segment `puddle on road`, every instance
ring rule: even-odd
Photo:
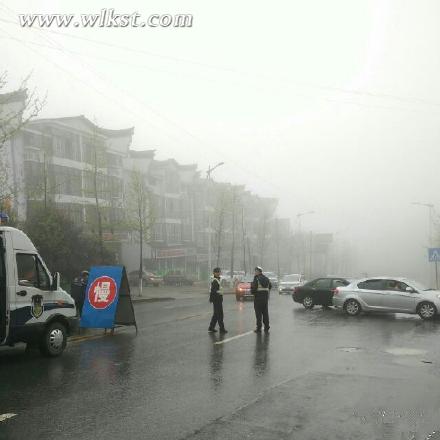
[[[410,348],[401,347],[399,348],[393,348],[385,350],[386,353],[396,356],[396,358],[392,361],[398,364],[408,366],[419,366],[422,364],[431,365],[435,362],[423,356],[429,352],[427,350],[423,350]]]
[[[357,347],[338,347],[337,349],[338,351],[349,352],[349,353],[361,351],[361,348]]]
[[[396,356],[414,356],[425,355],[428,351],[424,350],[409,348],[402,347],[400,348],[394,348],[386,349],[385,352]]]

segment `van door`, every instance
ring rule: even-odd
[[[45,322],[39,319],[44,314],[44,302],[48,300],[51,293],[50,288],[50,279],[37,254],[16,252],[17,277],[16,290],[16,309],[22,311],[16,315],[22,318],[14,324],[19,326],[25,324],[29,321],[34,322]]]
[[[6,337],[7,333],[6,324],[7,326],[7,297],[6,278],[5,249],[3,239],[3,237],[0,233],[0,343],[2,343]]]

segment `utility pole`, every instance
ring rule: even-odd
[[[281,279],[280,266],[279,244],[279,231],[278,218],[276,218],[275,221],[275,228],[276,244],[276,248],[277,268],[277,272],[278,280],[280,280]]]
[[[247,238],[248,255],[249,259],[249,268],[250,266],[249,272],[251,272],[252,262],[252,255],[251,251],[250,240],[248,236]]]
[[[233,187],[232,204],[232,232],[231,253],[231,257],[230,274],[231,281],[233,277],[234,263],[235,241],[235,227],[236,215],[235,211],[236,199],[236,189],[237,188]]]
[[[211,225],[212,220],[211,217],[211,212],[209,209],[208,216],[208,268],[208,272],[209,274],[212,269],[212,246]],[[206,178],[208,185],[207,184],[208,190],[208,196],[210,199],[210,192],[212,179],[211,181],[211,173],[217,168],[225,164],[223,163],[225,162],[221,162],[219,163],[213,167],[209,166],[207,171],[206,174]],[[211,209],[211,204],[210,207]]]
[[[242,213],[241,217],[242,229],[242,237],[243,257],[243,267],[245,274],[247,274],[246,259],[246,236],[244,224],[244,208],[242,205]]]

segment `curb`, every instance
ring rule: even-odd
[[[92,333],[86,334],[81,334],[69,337],[67,342],[79,342],[87,340],[92,340],[110,336],[114,336],[114,331],[112,334],[111,329],[106,329],[108,330],[106,333],[105,329],[99,329],[99,331],[96,331]],[[113,330],[117,330],[117,333],[121,333],[127,330],[128,326],[118,326]]]

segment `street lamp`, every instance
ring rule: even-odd
[[[212,269],[212,248],[211,227],[211,212],[209,209],[208,218],[208,266],[209,266],[208,270],[211,271]],[[207,171],[206,174],[206,178],[208,182],[212,181],[211,177],[211,173],[216,169],[221,166],[224,165],[224,162],[220,162],[213,167],[209,166]],[[210,196],[209,191],[208,189],[208,196]]]
[[[207,179],[209,180],[211,179],[211,175],[212,171],[213,171],[219,167],[225,164],[223,163],[225,162],[221,162],[219,163],[213,167],[209,166],[207,172],[206,171]]]

